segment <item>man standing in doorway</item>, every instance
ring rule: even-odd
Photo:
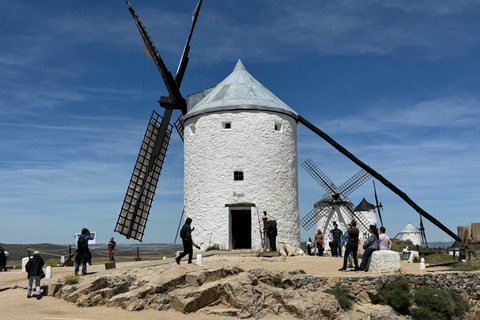
[[[192,219],[191,218],[187,218],[180,232],[180,236],[182,239],[183,246],[184,248],[184,252],[179,256],[175,258],[176,263],[180,266],[180,260],[185,256],[188,254],[188,264],[192,264],[193,247],[193,243],[191,235],[191,232],[194,231],[194,228],[191,228]]]

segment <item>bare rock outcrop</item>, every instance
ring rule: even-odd
[[[338,279],[324,278],[311,276],[300,270],[295,270],[285,274],[279,274],[263,269],[255,269],[245,272],[238,268],[222,268],[210,270],[199,270],[178,275],[178,272],[170,272],[171,269],[157,270],[151,267],[148,271],[142,272],[135,271],[111,273],[83,278],[80,284],[63,286],[59,284],[51,285],[48,289],[48,294],[84,306],[106,305],[119,307],[132,311],[145,309],[164,310],[172,308],[177,311],[188,314],[200,310],[214,309],[213,313],[244,319],[253,317],[261,318],[270,314],[285,316],[293,316],[304,319],[342,319],[344,312],[333,295],[325,293],[323,290],[340,285]],[[363,287],[351,285],[351,298],[359,303],[376,301],[378,294],[373,285]],[[363,311],[359,309],[349,319],[366,319],[361,316],[377,310]]]

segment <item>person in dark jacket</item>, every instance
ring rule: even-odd
[[[26,271],[28,274],[28,281],[27,298],[31,298],[32,288],[33,282],[35,279],[36,293],[36,297],[38,300],[41,299],[40,284],[41,279],[44,275],[42,268],[44,264],[44,262],[40,255],[39,251],[35,251],[32,258],[29,260],[25,266]]]
[[[5,271],[7,271],[6,264],[7,259],[4,248],[2,247],[0,247],[0,272],[3,271],[2,268]]]
[[[91,261],[92,256],[88,248],[88,241],[94,239],[94,235],[93,237],[90,232],[87,228],[83,228],[80,236],[77,242],[77,253],[75,258],[76,262],[75,271],[75,275],[78,275],[80,263],[82,263],[83,261],[82,268],[82,275],[86,275],[87,273],[87,262]],[[81,243],[85,243],[82,246]],[[83,240],[80,239],[83,238]]]
[[[275,220],[269,220],[267,225],[267,229],[266,231],[267,237],[269,240],[270,247],[271,251],[277,251],[276,245],[277,229],[277,224]]]
[[[369,230],[371,234],[364,244],[363,247],[365,251],[364,252],[362,256],[362,262],[359,268],[359,270],[364,271],[368,271],[367,264],[368,266],[369,259],[373,252],[377,250],[379,250],[379,237],[378,230],[376,225],[370,225]]]
[[[338,228],[338,224],[334,222],[334,229],[330,230],[332,241],[333,246],[332,251],[332,256],[338,257],[342,257],[341,247],[342,237],[342,231]]]
[[[357,221],[353,220],[350,222],[351,227],[348,231],[347,236],[347,241],[346,250],[344,256],[343,267],[338,271],[346,271],[348,257],[350,254],[352,255],[355,269],[355,271],[359,271],[358,260],[357,256],[358,248],[359,231],[356,227],[356,222]]]
[[[195,228],[191,228],[192,219],[191,218],[187,218],[180,232],[180,236],[182,239],[183,246],[184,248],[184,252],[177,257],[175,259],[176,263],[179,264],[181,259],[188,254],[188,264],[192,264],[193,246],[194,244],[192,240],[191,233],[194,229]]]

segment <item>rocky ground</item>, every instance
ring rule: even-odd
[[[43,284],[48,295],[39,300],[26,298],[26,273],[16,270],[0,273],[0,314],[7,315],[9,319],[25,319],[25,312],[39,317],[31,319],[56,319],[52,316],[61,314],[67,317],[87,319],[131,319],[133,310],[136,318],[147,319],[162,317],[168,319],[213,319],[246,318],[283,319],[289,318],[328,319],[404,319],[387,306],[375,305],[370,302],[376,299],[375,292],[372,288],[364,292],[352,292],[354,307],[348,312],[342,310],[335,298],[323,291],[332,286],[339,277],[362,277],[365,273],[339,272],[342,262],[341,258],[303,256],[262,258],[248,252],[215,252],[202,256],[202,265],[181,263],[179,267],[173,259],[149,261],[118,263],[116,269],[105,270],[104,264],[89,266],[89,275],[81,278],[81,282],[75,285],[63,285],[59,282],[64,276],[73,272],[72,267],[53,268],[53,279],[44,279]],[[433,270],[419,270],[419,265],[403,263],[401,272],[421,274]]]

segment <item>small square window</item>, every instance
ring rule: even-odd
[[[282,123],[278,122],[275,122],[274,129],[275,127],[275,131],[281,131],[282,129]]]
[[[243,171],[234,171],[234,181],[242,181],[244,180]]]
[[[231,122],[223,122],[223,128],[226,129],[231,129]]]

